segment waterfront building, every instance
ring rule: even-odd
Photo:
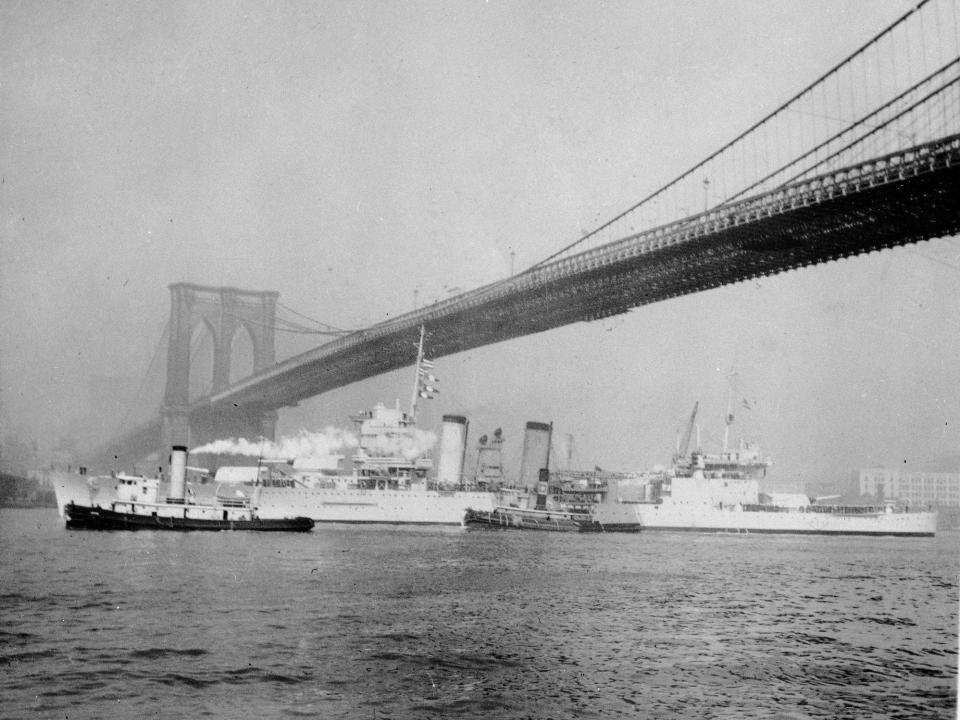
[[[859,470],[859,490],[862,495],[869,495],[886,500],[893,500],[913,505],[934,505],[940,507],[960,507],[960,473],[942,472],[930,472],[885,468],[872,468]]]

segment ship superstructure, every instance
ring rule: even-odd
[[[936,532],[937,512],[896,507],[893,503],[880,506],[844,506],[822,505],[799,494],[792,495],[788,505],[760,492],[760,484],[771,464],[756,443],[740,441],[735,449],[727,448],[727,430],[732,419],[729,413],[722,450],[714,453],[703,452],[698,441],[694,450],[687,452],[697,411],[696,405],[683,441],[679,445],[670,470],[647,476],[641,492],[642,500],[633,503],[638,520],[645,529],[710,531],[717,532],[932,536]]]

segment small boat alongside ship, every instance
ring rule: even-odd
[[[465,519],[466,526],[481,526],[508,529],[516,529],[561,532],[578,532],[603,531],[589,515],[558,511],[497,507],[490,511],[477,511],[468,509]]]
[[[218,498],[214,503],[199,503],[184,497],[186,448],[174,445],[171,457],[171,476],[170,489],[166,497],[160,497],[160,479],[121,474],[116,476],[115,497],[107,506],[91,503],[83,503],[72,499],[64,504],[62,511],[67,529],[117,530],[219,531],[224,530],[307,532],[313,528],[314,522],[308,517],[263,518],[259,516],[246,497]]]
[[[465,525],[492,528],[563,532],[639,532],[642,528],[631,505],[621,503],[612,498],[608,482],[597,478],[598,473],[580,473],[568,471],[552,473],[548,468],[542,468],[535,493],[524,495],[504,489],[501,493],[500,501],[514,501],[499,505],[492,510],[468,510],[465,520]]]
[[[490,511],[468,510],[465,519],[466,526],[480,526],[494,528],[530,530],[558,532],[639,532],[642,526],[637,522],[605,522],[597,515],[590,513],[581,513],[559,510],[542,510],[499,506]]]

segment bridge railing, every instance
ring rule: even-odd
[[[937,141],[900,151],[775,189],[759,195],[722,206],[646,231],[534,268],[527,272],[540,283],[551,282],[571,273],[600,267],[648,252],[696,239],[719,231],[798,208],[812,205],[835,197],[861,191],[865,188],[893,182],[960,163],[960,135],[954,135]]]

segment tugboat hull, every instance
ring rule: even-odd
[[[531,511],[531,510],[498,508],[490,511],[468,509],[465,519],[465,524],[479,526],[553,532],[578,532],[582,533],[597,532],[639,532],[643,526],[636,522],[616,522],[606,523],[587,515],[558,512]]]
[[[243,519],[217,519],[148,515],[115,511],[97,507],[90,507],[69,503],[64,510],[67,528],[74,529],[109,530],[151,530],[206,531],[238,530],[261,531],[308,532],[314,527],[314,520],[305,517],[268,519],[255,518]]]

